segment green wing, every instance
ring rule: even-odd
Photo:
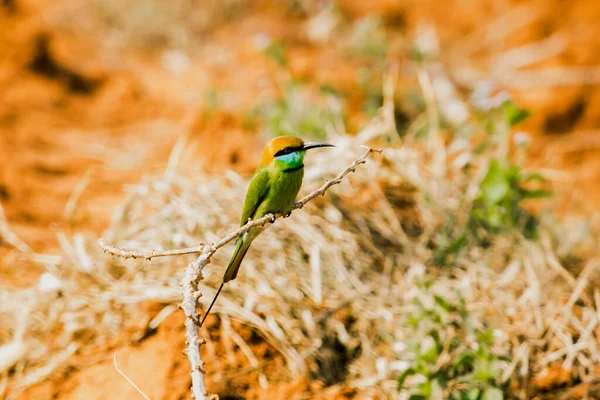
[[[268,195],[270,183],[269,178],[269,173],[266,169],[262,169],[255,174],[250,184],[247,192],[241,220],[241,227],[247,223],[249,218],[253,218],[257,210]],[[224,274],[223,283],[225,283],[236,278],[242,261],[252,242],[255,236],[246,233],[238,238],[236,249],[233,254],[228,266]]]
[[[260,205],[268,195],[270,188],[269,172],[265,167],[255,174],[248,188],[242,214],[240,226],[245,225],[248,221],[248,219],[253,217]]]

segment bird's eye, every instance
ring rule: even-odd
[[[289,147],[289,146],[278,151],[275,155],[275,157],[292,153],[295,151],[293,147]]]

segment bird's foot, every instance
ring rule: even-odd
[[[201,327],[202,327],[202,322],[199,315],[191,315],[187,317],[189,318],[193,321],[196,326]]]
[[[290,211],[288,212],[283,214],[283,218],[287,218],[291,216],[292,212]]]

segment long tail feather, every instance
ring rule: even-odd
[[[215,302],[224,286],[224,281],[220,286],[211,303],[204,315],[204,316],[200,323],[200,327],[202,327],[205,320],[209,314]]]
[[[252,240],[247,237],[245,239],[242,235],[238,241],[236,249],[227,268],[222,282],[206,312],[200,324],[202,327],[205,320],[209,314],[221,291],[225,283],[236,278],[242,261],[251,244]]]
[[[248,250],[252,241],[250,238],[242,236],[238,241],[238,244],[224,275],[223,282],[226,283],[236,278],[242,261]]]

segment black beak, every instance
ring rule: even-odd
[[[305,142],[304,144],[303,142],[302,148],[303,150],[307,150],[316,148],[325,147],[335,147],[334,145],[326,143],[314,142]]]

